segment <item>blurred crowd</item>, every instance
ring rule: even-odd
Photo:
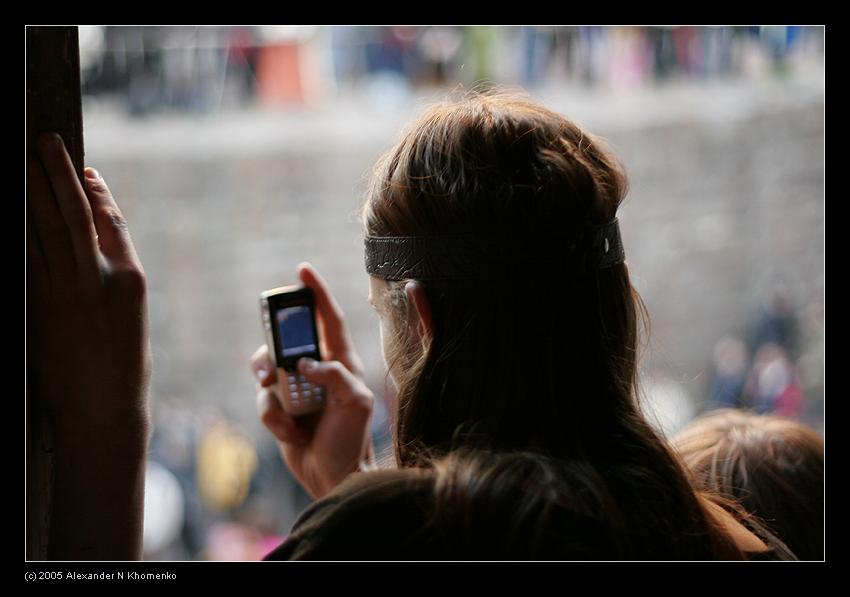
[[[761,414],[770,413],[802,421],[823,434],[824,428],[824,308],[822,301],[812,302],[801,309],[794,305],[783,288],[777,287],[763,303],[754,317],[750,332],[744,336],[728,335],[720,339],[714,347],[714,375],[705,404],[708,409],[727,408],[741,408]]]
[[[254,436],[217,406],[174,399],[156,400],[153,408],[154,422],[146,473],[144,542],[145,560],[162,560],[257,561],[280,544],[297,515],[311,503],[312,499],[292,477],[283,462],[276,443],[269,432]],[[377,405],[372,427],[373,442],[380,456],[389,447],[389,435],[382,405]]]
[[[190,27],[107,26],[81,28],[82,93],[91,96],[112,94],[122,97],[130,114],[140,115],[167,110],[206,112],[242,106],[308,104],[354,88],[364,88],[382,101],[429,86],[507,84],[533,89],[541,85],[568,84],[629,89],[680,78],[710,78],[760,75],[781,76],[802,63],[823,63],[824,33],[821,27],[781,26],[700,27],[502,26],[228,26]]]
[[[273,440],[255,442],[230,418],[213,406],[198,411],[192,404],[176,401],[157,402],[154,412],[155,421],[148,462],[146,485],[144,542],[146,559],[169,560],[257,560],[280,541],[280,509],[293,503],[302,509],[311,500],[288,476]],[[262,496],[278,496],[275,504]]]

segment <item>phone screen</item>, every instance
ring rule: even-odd
[[[297,305],[279,309],[276,313],[276,322],[278,327],[280,342],[280,357],[284,360],[318,352],[311,308],[306,305]]]
[[[315,315],[315,299],[309,287],[286,286],[267,290],[261,293],[261,313],[270,354],[274,359],[277,368],[281,371],[277,394],[285,410],[294,416],[307,414],[321,408],[324,403],[324,389],[307,381],[297,370],[298,361],[302,358],[308,357],[318,361],[322,359]]]

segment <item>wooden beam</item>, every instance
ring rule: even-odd
[[[27,77],[26,84],[27,114],[27,140],[30,147],[39,133],[53,130],[62,136],[77,170],[78,176],[83,180],[84,156],[80,80],[78,27],[27,27],[26,52]]]
[[[80,81],[78,31],[77,27],[26,27],[26,155],[34,153],[35,141],[39,133],[53,130],[61,135],[74,163],[79,179],[83,180],[84,157]],[[28,560],[46,560],[49,534],[53,472],[53,438],[48,419],[38,398],[38,384],[27,363],[27,373],[25,393],[26,407],[27,482],[27,535],[26,556]],[[32,345],[27,334],[27,353],[31,354],[39,348]]]

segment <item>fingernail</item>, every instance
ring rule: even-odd
[[[309,358],[301,358],[298,363],[299,368],[302,372],[309,371],[313,370],[316,366],[317,362],[313,359]]]
[[[96,180],[100,179],[101,177],[99,173],[96,169],[90,167],[85,169],[85,175],[86,177],[91,179]]]
[[[268,377],[269,373],[268,371],[262,368],[259,368],[256,373],[257,376],[261,382],[265,380]]]

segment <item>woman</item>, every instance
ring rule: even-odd
[[[434,107],[417,120],[375,167],[363,209],[371,303],[380,317],[384,357],[398,393],[393,442],[399,470],[348,476],[374,466],[368,424],[373,400],[339,309],[319,274],[305,263],[299,270],[300,280],[315,291],[326,361],[302,361],[298,367],[307,380],[326,387],[330,401],[320,416],[296,421],[280,408],[272,389],[276,377],[265,346],[256,352],[251,363],[262,385],[257,397],[262,420],[278,439],[287,466],[317,501],[296,524],[289,541],[269,557],[380,559],[393,553],[437,558],[474,555],[476,551],[452,552],[424,537],[422,529],[446,513],[440,487],[463,487],[446,479],[491,478],[481,493],[460,491],[454,496],[470,508],[480,500],[516,505],[537,493],[530,489],[509,497],[500,487],[526,486],[530,470],[552,479],[550,504],[564,524],[590,541],[602,529],[616,539],[592,549],[538,549],[496,552],[497,557],[585,557],[623,559],[740,559],[748,552],[772,553],[766,544],[708,498],[694,492],[681,465],[640,413],[636,399],[638,328],[642,305],[630,282],[615,213],[626,195],[626,175],[601,142],[562,117],[528,100],[490,92]],[[355,537],[372,536],[369,545],[348,543]],[[393,512],[393,525],[381,524],[382,513]],[[549,515],[537,518],[534,528],[544,528]],[[400,540],[411,550],[397,551]]]

